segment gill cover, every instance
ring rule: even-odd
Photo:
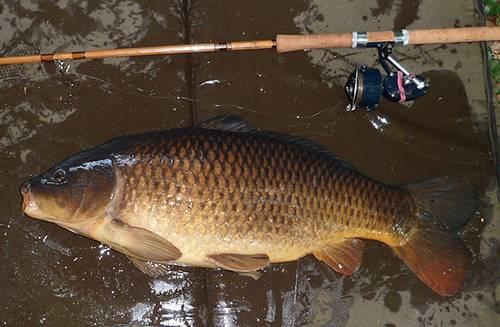
[[[75,222],[102,215],[106,209],[112,197],[114,189],[114,177],[112,159],[101,159],[97,160],[91,158],[85,159],[85,152],[68,159],[59,164],[45,173],[28,181],[30,188],[30,196],[38,208],[37,218],[51,220],[71,222]]]

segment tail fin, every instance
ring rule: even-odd
[[[417,229],[414,234],[410,236],[407,242],[398,247],[392,248],[396,253],[426,285],[439,294],[443,296],[451,296],[457,294],[463,287],[469,276],[469,270],[471,263],[471,256],[470,252],[462,241],[457,237],[441,231],[421,229]]]
[[[457,230],[466,225],[478,206],[478,197],[469,181],[465,181],[459,178],[449,177],[440,177],[419,183],[407,185],[405,188],[413,195],[417,207],[419,220],[424,224],[439,230],[452,231]]]
[[[463,287],[469,276],[469,271],[471,263],[471,254],[464,242],[457,237],[455,231],[467,223],[477,207],[477,198],[470,184],[451,177],[443,177],[434,179],[417,184],[413,184],[405,187],[413,195],[417,208],[417,224],[408,234],[405,242],[393,249],[396,253],[417,275],[426,285],[442,296],[451,296],[457,294]]]

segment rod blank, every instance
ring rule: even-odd
[[[95,50],[65,53],[42,54],[38,55],[18,56],[0,58],[0,65],[38,63],[59,60],[99,59],[113,57],[129,57],[144,56],[161,55],[184,54],[205,52],[228,51],[238,51],[251,50],[270,49],[276,46],[275,40],[260,40],[258,41],[243,41],[223,43],[211,43],[193,44],[173,45],[129,48],[125,48],[102,50]]]

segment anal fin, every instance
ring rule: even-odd
[[[332,268],[335,271],[344,275],[351,275],[362,265],[362,256],[364,248],[364,242],[358,239],[347,239],[342,242],[329,244],[318,251],[313,252],[313,254],[318,260],[322,261]]]
[[[227,270],[238,272],[249,272],[264,268],[270,264],[270,261],[268,256],[264,254],[251,254],[253,255],[237,254],[224,253],[220,254],[215,254],[207,256],[208,260],[213,264],[218,267],[223,268]]]

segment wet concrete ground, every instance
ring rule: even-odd
[[[278,55],[270,51],[172,56],[65,63],[62,67],[54,64],[0,67],[0,323],[11,326],[115,325],[219,326],[493,326],[499,318],[499,227],[500,211],[495,192],[492,156],[488,131],[483,62],[478,44],[402,48],[396,53],[409,68],[427,76],[433,84],[430,93],[410,107],[384,102],[376,111],[348,113],[342,87],[349,72],[359,63],[375,64],[375,53],[369,50],[318,51]],[[222,271],[173,267],[169,275],[155,280],[140,273],[121,255],[97,243],[47,223],[29,219],[21,214],[18,188],[22,181],[72,154],[116,136],[192,124],[221,113],[237,113],[258,127],[308,137],[322,144],[369,175],[384,182],[399,184],[441,175],[462,175],[474,180],[482,196],[481,208],[463,234],[475,257],[472,277],[463,294],[444,300],[427,289],[387,247],[369,241],[363,268],[351,277],[340,276],[310,256],[295,262],[270,267],[259,281]],[[39,52],[247,39],[271,39],[278,33],[321,33],[406,27],[423,28],[476,25],[474,0],[418,1],[382,0],[329,1],[324,0],[238,1],[42,1],[0,1],[0,47],[5,55]]]

